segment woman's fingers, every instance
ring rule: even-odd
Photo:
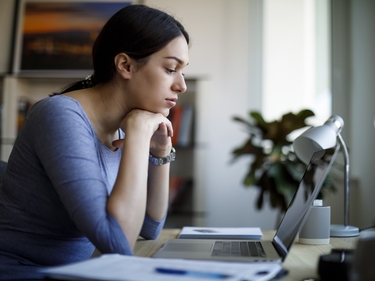
[[[119,139],[114,141],[113,140],[112,145],[117,148],[122,148],[124,143],[124,140],[123,139]]]

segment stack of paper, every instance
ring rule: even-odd
[[[231,281],[255,281],[268,280],[276,275],[282,268],[280,263],[236,263],[204,261],[183,260],[175,259],[162,259],[127,256],[114,254],[110,254],[65,266],[55,267],[43,270],[46,274],[46,277],[62,280],[107,280],[118,281],[122,280],[141,281],[173,281],[177,280],[212,281],[213,279]]]
[[[254,240],[260,240],[263,235],[259,227],[202,227],[184,226],[178,238],[185,239],[233,239]]]

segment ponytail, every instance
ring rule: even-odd
[[[87,88],[90,88],[96,85],[98,83],[94,83],[95,81],[95,79],[93,79],[93,75],[89,75],[83,80],[78,81],[70,84],[64,88],[59,92],[52,93],[50,96],[52,96],[64,94],[68,92],[79,90]]]

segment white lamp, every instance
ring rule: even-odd
[[[294,150],[298,158],[305,163],[308,164],[311,158],[314,153],[322,150],[331,148],[335,146],[337,141],[338,140],[344,155],[344,163],[345,167],[344,174],[344,184],[345,188],[344,193],[344,225],[331,225],[330,235],[336,237],[350,237],[359,235],[359,228],[349,225],[349,196],[350,192],[349,183],[349,157],[346,145],[340,133],[344,125],[343,119],[337,115],[333,115],[321,126],[310,128],[294,140],[293,144]],[[324,151],[316,156],[318,158],[323,157]]]

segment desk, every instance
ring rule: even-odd
[[[330,238],[330,245],[309,245],[301,244],[297,241],[292,247],[286,259],[283,264],[283,267],[289,270],[289,274],[281,280],[283,281],[300,281],[309,278],[318,278],[317,269],[317,264],[320,255],[330,253],[332,248],[350,249],[355,248],[356,238]],[[157,240],[145,240],[141,239],[136,243],[135,250],[135,255],[137,256],[150,257],[169,240],[177,237],[180,232],[180,229],[164,229]],[[263,240],[272,240],[275,231],[263,231]]]

